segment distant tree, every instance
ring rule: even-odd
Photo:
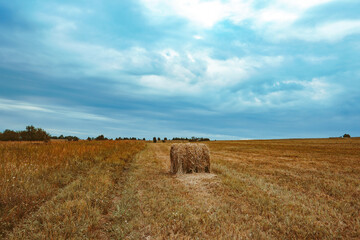
[[[197,138],[193,136],[194,137],[190,137],[192,138],[188,141],[193,142],[199,141],[198,140],[198,138]]]
[[[178,140],[187,141],[190,140],[186,137],[187,138],[181,137],[173,137],[172,140]],[[196,138],[195,137],[195,139],[196,139]]]
[[[167,137],[166,138],[165,136],[164,141],[167,141]]]
[[[161,140],[159,136],[157,139],[159,142]]]
[[[22,131],[20,132],[21,140],[26,141],[33,141],[36,130],[34,126],[27,126],[25,131]]]
[[[105,139],[104,135],[99,135],[99,136],[94,139],[96,140],[105,140]]]
[[[343,138],[350,138],[351,137],[350,134],[345,134],[344,133]]]
[[[63,139],[69,141],[79,141],[80,139],[76,136],[69,136],[71,135],[67,136],[62,136],[62,135],[57,139]],[[92,138],[88,137],[87,140],[93,140]]]
[[[50,139],[50,135],[47,132],[40,128],[35,128],[35,127],[31,125],[32,126],[27,126],[25,131],[22,131],[20,132],[21,140],[26,141],[47,141]]]
[[[198,138],[198,141],[210,141],[210,139],[208,138]]]
[[[146,141],[145,137],[144,139],[143,137],[143,141]]]
[[[0,140],[5,141],[49,141],[51,137],[47,132],[40,128],[36,128],[33,126],[27,126],[25,131],[15,131],[7,129],[0,135]],[[53,137],[51,138],[55,138],[57,137]]]
[[[190,138],[190,139],[182,137],[173,137],[172,140],[177,140],[188,141],[192,142],[203,141],[210,141],[210,139],[209,138],[197,137],[194,136]],[[167,140],[165,137],[164,140]]]
[[[86,139],[89,141],[93,140],[89,137]]]
[[[1,140],[4,141],[19,141],[20,139],[20,135],[19,133],[12,130],[6,129],[1,135]]]
[[[153,142],[156,143],[157,141],[156,137],[153,137]]]

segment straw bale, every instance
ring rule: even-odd
[[[210,152],[208,147],[204,144],[180,143],[176,144],[172,144],[170,152],[171,167],[170,172],[175,174],[178,173],[186,173],[205,172],[210,173]]]

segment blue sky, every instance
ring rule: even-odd
[[[0,130],[10,129],[21,130],[30,124],[43,128],[54,135],[76,135],[80,137],[95,136],[103,134],[108,137],[187,137],[196,136],[217,139],[250,139],[328,137],[348,133],[353,136],[360,136],[360,2],[356,0],[276,0],[272,1],[254,0],[141,0],[127,1],[113,0],[95,1],[42,0],[27,1],[13,0],[0,2]]]

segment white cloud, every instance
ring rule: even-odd
[[[292,1],[286,0],[277,0],[278,4],[281,4],[286,6],[289,8],[295,8],[305,10],[312,7],[323,4],[333,1],[334,0],[290,0]]]
[[[245,20],[253,20],[257,25],[261,25],[269,23],[276,24],[290,24],[301,16],[303,12],[312,7],[334,1],[332,0],[294,0],[290,1],[284,0],[277,0],[268,5],[261,8],[255,8],[254,5],[257,1],[247,0],[231,0],[227,1],[213,0],[174,0],[170,1],[166,0],[141,0],[144,5],[152,14],[152,18],[160,16],[164,17],[173,16],[181,17],[186,19],[200,27],[209,28],[213,27],[217,23],[225,20],[229,20],[236,24],[240,24]]]
[[[295,94],[301,97],[303,99],[298,99],[302,101],[308,99],[316,101],[322,101],[327,100],[333,95],[331,94],[335,92],[332,85],[329,83],[327,83],[326,78],[314,78],[310,81],[301,81],[295,80],[283,81],[282,84],[293,84],[298,85],[303,87],[303,89],[301,90],[295,91]]]
[[[21,110],[30,111],[45,112],[49,113],[54,112],[53,110],[38,106],[29,104],[29,103],[18,101],[11,100],[5,99],[0,99],[0,110],[14,111]]]
[[[293,22],[299,18],[299,14],[295,12],[287,11],[283,9],[271,8],[265,8],[267,9],[260,10],[257,16],[255,21],[259,22],[260,24],[269,23],[267,22],[274,23],[280,23],[289,24]]]
[[[193,38],[198,40],[202,40],[204,38],[202,36],[198,35],[194,35]]]
[[[280,40],[297,39],[309,42],[327,42],[334,43],[338,42],[351,35],[360,34],[360,20],[338,20],[340,21],[328,22],[320,24],[313,27],[295,27],[288,25],[281,28],[274,28],[274,25],[264,29],[264,34],[273,40],[278,41]]]
[[[300,56],[300,58],[309,63],[316,64],[320,64],[326,61],[336,60],[337,58],[334,56],[323,56],[307,55],[302,55],[304,56]]]
[[[77,74],[88,76],[92,76],[99,77],[97,76],[107,77],[113,79],[120,79],[119,72],[132,72],[136,71],[151,72],[154,67],[153,66],[157,60],[153,58],[146,49],[139,47],[133,47],[126,49],[119,50],[106,45],[94,44],[73,39],[69,33],[56,27],[49,34],[46,39],[46,44],[51,43],[51,48],[61,49],[65,53],[70,53],[65,56],[72,58],[70,61],[79,63],[80,67],[77,67]],[[164,51],[161,55],[168,58],[173,58],[176,53]],[[47,69],[45,69],[45,74],[48,74]],[[73,72],[71,76],[75,76]],[[61,73],[62,75],[67,73]]]
[[[225,59],[217,59],[210,57],[209,52],[196,52],[181,54],[168,49],[160,52],[163,55],[165,60],[162,64],[162,74],[154,75],[143,75],[137,82],[143,87],[145,91],[151,94],[170,95],[179,95],[204,94],[207,92],[219,92],[250,80],[252,76],[263,69],[279,67],[285,59],[281,56],[252,56],[240,58],[236,57]],[[164,52],[173,54],[163,54]],[[169,58],[170,55],[174,57]]]
[[[73,17],[77,15],[88,14],[93,13],[93,10],[85,8],[82,6],[81,8],[74,6],[70,5],[58,4],[54,4],[51,8],[63,15],[68,15]]]
[[[251,76],[257,71],[265,67],[276,67],[283,61],[283,57],[279,56],[272,57],[266,56],[248,57],[240,58],[236,57],[224,60],[213,59],[209,57],[206,58],[207,66],[207,71],[205,76],[207,84],[218,87],[230,87],[246,80]]]
[[[230,19],[235,22],[240,22],[250,17],[252,13],[250,1],[236,0],[231,0],[226,2],[218,0],[202,1],[204,0],[174,0],[170,1],[164,0],[141,0],[145,7],[150,10],[152,14],[152,18],[160,16],[164,17],[175,16],[187,19],[193,24],[200,27],[209,28],[213,27],[217,23],[226,19]]]
[[[198,85],[192,85],[184,81],[180,81],[177,79],[173,79],[165,76],[155,75],[145,75],[140,78],[139,83],[141,86],[146,88],[145,91],[152,94],[170,95],[175,96],[173,95],[193,94],[198,93],[200,89]]]
[[[307,41],[327,41],[334,42],[340,40],[348,35],[355,34],[360,32],[359,21],[354,20],[342,21],[320,25],[314,28],[297,28],[293,26],[293,23],[301,18],[305,12],[311,8],[334,1],[336,0],[276,0],[262,7],[255,7],[256,1],[248,0],[231,0],[227,1],[213,0],[203,1],[205,0],[175,0],[171,1],[165,0],[141,0],[148,12],[151,19],[162,17],[170,17],[172,16],[184,18],[196,26],[206,28],[211,28],[216,24],[225,20],[229,20],[235,24],[243,24],[244,21],[248,21],[254,30],[259,32],[269,39],[280,40],[291,38],[295,38]],[[202,39],[201,35],[194,35],[194,39]]]
[[[55,135],[66,135],[64,136],[69,135],[87,135],[90,133],[87,131],[79,131],[67,130],[61,129],[47,128],[46,131],[48,131]]]
[[[115,120],[107,117],[96,114],[89,113],[84,111],[80,111],[77,109],[59,106],[42,105],[34,103],[30,103],[22,101],[5,99],[0,99],[0,110],[5,111],[13,111],[17,112],[21,111],[36,112],[41,112],[46,113],[50,115],[60,115],[65,118],[67,117],[73,119],[93,120],[100,121],[115,121]]]
[[[274,83],[271,87],[266,87],[263,92],[255,92],[248,89],[244,90],[244,89],[239,90],[235,95],[229,96],[227,100],[216,108],[217,109],[225,111],[239,111],[269,108],[286,108],[303,106],[302,107],[310,106],[331,104],[331,100],[334,99],[343,91],[341,87],[333,83],[330,83],[327,78],[321,77],[323,78],[314,78],[309,81],[291,80],[283,81]]]
[[[187,53],[187,56],[189,60],[193,63],[195,62],[195,60],[193,56],[191,55],[193,54]]]
[[[177,113],[183,114],[190,115],[188,114],[195,115],[193,114],[197,115],[210,116],[219,115],[219,112],[211,111],[213,110],[208,110],[204,108],[188,107],[184,107],[180,109],[176,109],[172,112]]]
[[[342,20],[344,21],[339,21],[327,23],[312,28],[302,29],[298,29],[297,31],[293,31],[288,35],[283,36],[286,38],[296,38],[311,42],[324,41],[333,42],[337,42],[350,35],[356,34],[360,34],[360,20]]]
[[[160,55],[166,59],[166,60],[170,61],[178,57],[179,57],[179,53],[172,49],[165,49],[161,51],[160,50]]]
[[[197,25],[202,27],[209,28],[229,15],[228,11],[227,6],[218,0],[209,1],[191,0],[175,0],[171,1],[161,0],[142,0],[145,6],[153,12],[157,16],[169,16],[173,15],[185,18],[189,20]]]

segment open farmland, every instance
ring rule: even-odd
[[[1,170],[0,191],[1,232],[11,239],[53,238],[57,239],[76,238],[129,239],[313,239],[360,239],[360,138],[345,139],[274,140],[252,141],[225,141],[207,142],[211,152],[211,173],[191,174],[176,176],[169,174],[169,154],[171,143],[152,143],[119,141],[39,144],[19,143],[0,143]]]
[[[129,141],[114,142],[110,141],[97,142],[80,141],[82,142],[33,143],[21,142],[0,143],[0,237],[13,230],[14,234],[6,237],[16,238],[43,239],[62,239],[70,237],[96,237],[101,218],[111,207],[112,194],[115,190],[125,166],[138,152],[144,148],[145,142]]]

